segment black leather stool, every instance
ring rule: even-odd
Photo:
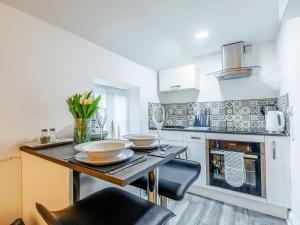
[[[173,159],[165,164],[159,168],[159,172],[158,191],[159,195],[178,201],[183,199],[187,189],[188,189],[199,176],[201,171],[201,167],[200,163],[188,160],[182,159]],[[147,177],[145,176],[141,178],[130,184],[134,186],[142,189],[147,190]]]
[[[87,197],[66,208],[59,211],[52,212],[48,210],[40,204],[36,203],[36,208],[48,225],[164,225],[174,214],[170,211],[166,209],[142,199],[132,194],[116,188],[106,188]]]

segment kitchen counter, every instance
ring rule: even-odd
[[[215,129],[210,128],[207,130],[202,130],[196,129],[190,128],[192,129],[186,128],[162,128],[162,130],[173,131],[177,131],[192,132],[211,133],[222,133],[227,134],[246,135],[252,135],[271,136],[288,136],[284,133],[270,133],[264,130],[255,132],[247,131],[236,131],[229,129],[225,129],[221,128]],[[151,130],[156,130],[156,128],[148,128]]]
[[[190,193],[203,196],[209,198],[240,206],[282,218],[287,218],[288,212],[290,205],[289,195],[290,191],[290,173],[289,169],[290,159],[290,145],[289,140],[284,133],[280,134],[274,134],[268,133],[262,130],[258,132],[241,131],[237,131],[222,129],[213,129],[209,128],[205,130],[200,130],[193,127],[175,127],[168,128],[164,127],[161,136],[161,143],[166,144],[188,147],[187,156],[189,160],[198,162],[202,165],[202,169],[198,179],[193,184],[189,190]],[[250,176],[254,175],[259,175],[260,187],[263,191],[262,195],[258,196],[247,193],[240,192],[221,187],[210,185],[211,173],[209,162],[210,156],[208,150],[211,144],[207,141],[211,139],[214,140],[227,140],[229,145],[235,142],[259,143],[261,148],[264,148],[259,157],[260,165],[260,175],[257,167],[250,168],[250,163],[248,170],[252,172],[247,174]],[[149,133],[157,135],[156,129],[150,128]],[[217,164],[222,164],[221,157],[216,160],[212,160]],[[251,162],[251,167],[256,164]]]

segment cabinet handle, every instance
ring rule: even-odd
[[[277,158],[276,142],[274,140],[272,143],[272,148],[273,160],[276,160]]]
[[[170,86],[169,89],[174,90],[182,88],[181,87],[181,85],[172,85],[174,86]]]
[[[201,138],[202,137],[198,137],[192,136],[189,138],[194,139],[200,140]]]

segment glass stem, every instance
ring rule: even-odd
[[[100,127],[100,140],[103,140],[103,127]]]
[[[158,147],[160,150],[160,129],[158,127],[157,131],[158,135]]]

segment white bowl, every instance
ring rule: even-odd
[[[127,139],[132,142],[135,146],[150,146],[154,143],[157,138],[156,139],[156,135],[150,134],[131,134],[123,136],[123,138]]]
[[[84,143],[76,147],[76,149],[85,152],[90,158],[94,159],[105,160],[109,160],[115,157],[119,154],[128,146],[125,145],[129,143],[125,141],[114,141],[106,140],[104,141],[99,141]]]

